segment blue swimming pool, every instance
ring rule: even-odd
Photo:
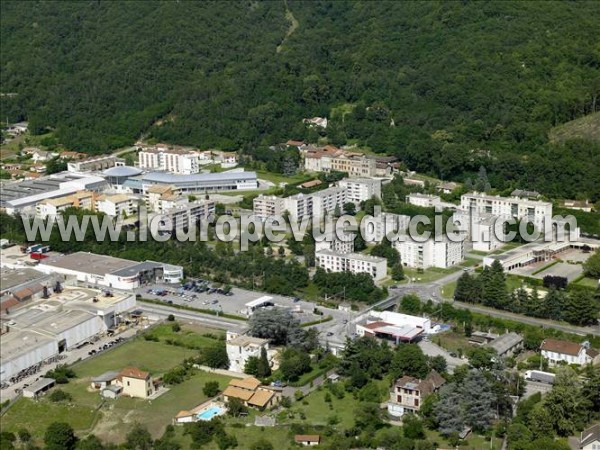
[[[214,406],[197,415],[198,420],[210,421],[213,417],[223,414],[224,410],[220,407],[216,406]]]

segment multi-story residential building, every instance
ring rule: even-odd
[[[68,196],[52,199],[48,199],[37,204],[36,207],[36,216],[44,219],[49,216],[55,216],[70,207],[78,208],[90,210],[94,210],[95,206],[95,199],[96,193],[89,191],[83,191]]]
[[[375,159],[362,154],[353,154],[349,155],[342,155],[331,160],[331,171],[346,172],[351,177],[372,177],[376,175],[377,169]]]
[[[253,214],[262,220],[266,220],[269,216],[270,217],[282,215],[285,208],[283,204],[283,199],[279,197],[272,195],[265,195],[261,194],[253,199]]]
[[[365,226],[369,228],[365,231],[369,234],[373,233],[374,239],[371,241],[379,243],[383,241],[386,236],[391,242],[396,235],[405,235],[411,219],[410,216],[391,213],[381,213],[381,214],[365,221]]]
[[[330,250],[342,254],[346,254],[354,252],[354,239],[340,239],[335,232],[327,235],[325,239],[321,240],[317,240],[315,243],[315,251],[326,250]]]
[[[338,186],[345,189],[346,193],[346,202],[351,202],[358,205],[362,202],[370,199],[374,197],[381,199],[381,180],[368,178],[347,178],[339,181]]]
[[[115,167],[125,166],[125,162],[124,160],[113,155],[105,155],[99,156],[81,160],[69,161],[67,164],[67,170],[70,172],[77,172],[77,173],[93,171],[99,171]]]
[[[316,265],[328,271],[335,272],[341,272],[348,271],[355,274],[362,273],[367,273],[372,276],[375,280],[381,280],[387,276],[387,259],[359,253],[341,253],[330,250],[320,250],[315,252]]]
[[[462,240],[455,242],[450,240],[445,236],[440,239],[431,238],[423,242],[418,242],[407,236],[404,240],[396,241],[395,246],[400,254],[402,263],[408,267],[425,269],[430,267],[447,268],[456,265],[464,259],[464,241]]]
[[[438,391],[445,383],[445,379],[433,369],[424,380],[409,376],[404,376],[396,381],[390,393],[390,399],[388,402],[388,413],[395,417],[400,417],[406,414],[413,414],[419,411],[426,397]]]
[[[406,202],[413,205],[423,207],[432,207],[441,206],[442,202],[440,196],[418,193],[412,193],[406,196]]]
[[[549,364],[552,366],[564,361],[568,364],[584,365],[589,362],[590,359],[587,354],[586,346],[577,343],[552,339],[545,339],[541,345],[541,355],[548,360]]]
[[[118,194],[114,195],[102,195],[97,198],[95,207],[96,211],[112,216],[130,216],[137,212],[138,208],[138,200],[131,196],[123,194]]]
[[[260,358],[262,350],[269,351],[269,341],[265,339],[262,339],[240,334],[232,331],[228,331],[226,337],[226,348],[229,361],[229,370],[235,372],[244,373],[245,367],[247,362],[250,357]]]
[[[452,220],[460,229],[466,233],[467,242],[471,244],[473,250],[487,252],[495,250],[506,244],[502,239],[502,229],[496,231],[496,225],[501,226],[498,222],[498,218],[492,214],[472,212],[463,210],[458,210],[453,215]]]
[[[347,202],[347,196],[346,189],[342,187],[335,187],[335,186],[310,194],[312,202],[312,209],[309,213],[318,217],[322,217],[326,214],[333,214],[336,210],[336,208],[341,212],[345,203]]]
[[[308,149],[305,154],[304,165],[306,171],[323,172],[338,171],[348,173],[350,177],[372,177],[377,176],[378,171],[377,166],[377,159],[360,153],[350,153],[331,146],[327,146],[323,148],[316,148]]]
[[[205,219],[215,213],[215,203],[209,200],[192,202],[180,198],[181,201],[175,203],[169,207],[162,207],[160,213],[150,214],[150,220],[157,216],[161,218],[160,226],[162,231],[167,226],[167,222],[166,218],[169,218],[172,230],[188,228],[192,224],[197,224],[201,219]]]
[[[197,152],[182,148],[173,148],[165,146],[157,146],[155,147],[142,149],[138,154],[139,167],[143,169],[165,171],[177,174],[187,175],[199,173],[200,169],[200,160],[199,153]]]
[[[545,221],[551,219],[552,215],[552,204],[547,202],[525,199],[517,197],[507,197],[493,196],[482,193],[475,192],[468,194],[461,195],[461,209],[465,211],[470,211],[477,214],[485,213],[500,217],[512,217],[518,220],[526,219],[530,221],[539,229],[543,229]]]
[[[148,187],[144,195],[145,205],[149,210],[157,212],[162,212],[163,207],[167,206],[164,200],[173,196],[179,197],[179,190],[175,186],[169,185],[156,185]]]

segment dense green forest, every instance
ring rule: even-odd
[[[69,148],[95,153],[129,144],[143,134],[166,142],[249,151],[293,138],[316,141],[320,136],[335,144],[358,143],[376,151],[398,155],[409,168],[447,179],[465,180],[485,165],[493,188],[534,188],[550,196],[600,198],[600,145],[584,141],[548,142],[550,128],[597,111],[600,88],[600,9],[595,2],[372,2],[361,1],[115,2],[99,1],[2,1],[0,20],[2,92],[18,94],[1,97],[0,117],[12,121],[28,119],[33,133],[52,128],[60,142]],[[300,120],[314,116],[327,116],[331,123],[325,132],[307,129]],[[299,23],[292,32],[286,8]]]

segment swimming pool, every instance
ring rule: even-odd
[[[208,421],[215,417],[224,413],[224,409],[218,406],[213,406],[208,409],[197,415],[197,418],[200,420]]]

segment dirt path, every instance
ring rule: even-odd
[[[299,23],[292,13],[289,9],[286,1],[284,1],[286,7],[286,11],[285,18],[291,23],[286,34],[280,45],[277,46],[276,50],[277,54],[281,52],[286,41],[295,31],[299,27]]]

